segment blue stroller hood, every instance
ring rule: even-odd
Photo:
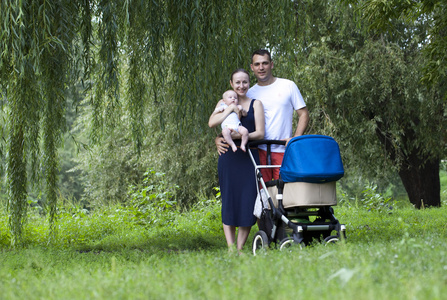
[[[343,177],[344,173],[343,163],[341,159],[339,147],[337,143],[332,137],[320,135],[302,135],[294,138],[290,140],[286,148],[280,172],[281,179],[285,182],[298,182],[321,183],[335,181]]]

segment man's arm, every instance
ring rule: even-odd
[[[294,137],[303,135],[307,128],[309,121],[309,113],[307,107],[304,107],[295,111],[297,112],[299,118],[297,127],[295,132],[293,136]],[[286,140],[286,146],[287,144],[291,138],[290,138]]]
[[[295,132],[294,137],[303,135],[305,131],[307,128],[309,121],[309,113],[307,107],[304,107],[295,111],[297,112],[299,118],[297,127]]]

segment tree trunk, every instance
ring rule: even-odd
[[[439,172],[440,158],[429,154],[421,154],[420,149],[409,146],[401,148],[395,147],[390,134],[388,134],[383,123],[379,122],[376,133],[380,141],[384,146],[394,164],[399,167],[399,175],[407,193],[410,202],[418,209],[426,207],[441,207],[440,194],[440,183]],[[402,145],[410,145],[416,138],[415,132],[409,127],[405,132],[402,139]],[[412,150],[403,151],[404,148]]]
[[[440,159],[434,159],[428,160],[424,163],[414,154],[407,158],[408,164],[402,166],[399,175],[405,188],[409,198],[409,201],[418,209],[426,207],[440,207],[441,203],[440,198],[440,190],[439,167]]]

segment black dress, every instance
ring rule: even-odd
[[[254,205],[257,194],[255,172],[255,168],[249,156],[248,152],[243,152],[238,146],[238,150],[234,153],[230,148],[226,153],[219,156],[218,165],[218,172],[222,203],[222,210],[221,212],[223,224],[231,226],[242,227],[250,227],[255,224],[256,218],[253,214]],[[250,132],[255,131],[255,124],[253,104],[255,100],[253,98],[246,116],[241,118],[241,123]],[[253,154],[257,164],[259,163],[259,159],[257,150],[251,150]],[[240,140],[235,140],[235,145],[240,145]]]

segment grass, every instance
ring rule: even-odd
[[[447,241],[446,208],[415,210],[410,207],[401,207],[390,210],[369,211],[359,204],[336,206],[335,216],[348,227],[348,242],[330,246],[317,245],[290,252],[283,252],[273,249],[254,257],[247,248],[242,256],[228,254],[220,222],[220,208],[218,202],[212,201],[197,206],[194,210],[166,218],[162,215],[145,223],[133,210],[118,206],[105,208],[88,214],[78,209],[67,209],[60,214],[57,238],[47,245],[47,224],[38,214],[31,213],[25,236],[26,248],[11,250],[7,243],[5,212],[0,212],[0,299],[290,299],[444,299],[447,289]],[[249,247],[256,229],[255,225],[245,248]]]

